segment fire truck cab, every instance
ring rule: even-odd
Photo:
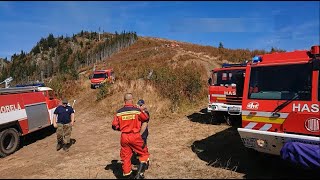
[[[0,88],[0,156],[4,157],[15,152],[18,148],[20,144],[21,139],[20,137],[39,130],[52,125],[53,117],[53,113],[55,109],[61,102],[57,99],[56,100],[53,90],[48,87],[26,86],[26,87]]]
[[[244,86],[242,109],[242,127],[237,129],[245,147],[254,149],[259,152],[281,156],[282,159],[310,168],[320,168],[320,113],[319,109],[320,93],[320,76],[319,72],[320,66],[320,46],[312,46],[310,51],[302,50],[290,52],[274,53],[256,56],[246,68],[246,76]]]
[[[115,81],[115,75],[113,69],[108,69],[104,70],[96,70],[93,72],[93,76],[90,78],[91,84],[91,88],[93,89],[101,87],[104,83],[114,83]]]
[[[228,125],[232,125],[236,120],[241,121],[241,105],[242,101],[243,87],[245,75],[245,71],[246,63],[240,64],[223,64],[221,68],[217,68],[212,70],[212,74],[208,81],[209,85],[208,99],[209,101],[207,110],[211,115],[212,121],[216,122],[220,119],[224,119]]]

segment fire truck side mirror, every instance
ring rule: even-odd
[[[212,78],[209,78],[208,81],[208,85],[211,85],[212,83]]]
[[[313,59],[312,62],[312,66],[313,70],[320,70],[320,59]]]

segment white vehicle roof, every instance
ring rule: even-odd
[[[38,90],[40,91],[44,91],[53,90],[51,88],[47,87],[38,87]]]

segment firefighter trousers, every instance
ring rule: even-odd
[[[70,139],[71,135],[72,127],[70,124],[63,124],[57,123],[57,127],[58,126],[56,131],[57,137],[57,139],[58,143],[62,143],[66,144],[70,143]]]
[[[120,156],[123,163],[122,165],[123,175],[125,176],[131,174],[131,158],[133,154],[133,150],[134,151],[138,154],[140,162],[147,162],[149,158],[149,154],[147,146],[143,147],[144,143],[144,142],[140,134],[141,133],[122,133],[121,136],[121,145]]]

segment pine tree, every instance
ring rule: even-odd
[[[219,44],[219,47],[220,49],[225,47],[223,45],[221,41]]]
[[[52,48],[54,48],[56,45],[55,39],[52,33],[50,33],[47,39],[48,43],[48,46]]]

